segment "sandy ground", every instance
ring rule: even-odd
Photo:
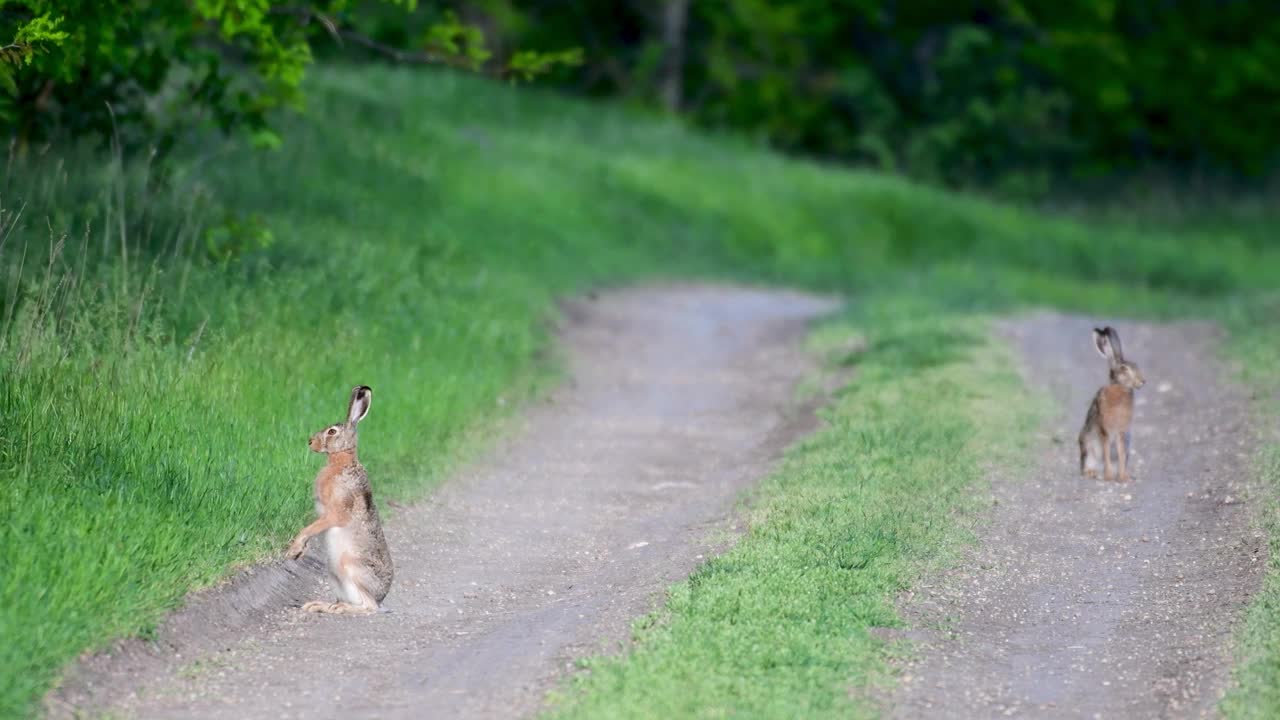
[[[387,533],[398,573],[383,615],[362,618],[305,615],[295,608],[302,601],[332,596],[319,568],[322,543],[313,543],[303,562],[277,562],[245,572],[224,586],[192,598],[162,626],[154,642],[130,641],[79,663],[45,703],[52,716],[105,713],[129,718],[418,718],[517,717],[537,711],[547,691],[580,657],[625,642],[630,620],[654,607],[665,587],[688,574],[711,549],[709,539],[731,528],[733,502],[743,489],[766,473],[781,449],[813,425],[812,413],[795,402],[795,383],[812,368],[799,347],[808,319],[833,308],[829,302],[802,294],[719,287],[674,286],[614,292],[568,304],[562,336],[571,381],[524,414],[510,437],[420,505],[398,512]],[[376,494],[379,468],[372,457],[368,465]],[[299,478],[299,493],[308,491],[311,478]]]
[[[1123,485],[1079,478],[1076,437],[1093,393],[1106,378],[1106,363],[1091,349],[1088,320],[1055,314],[1036,314],[1007,323],[1005,330],[1022,352],[1027,383],[1048,389],[1062,412],[1041,430],[1040,454],[1031,473],[995,469],[993,508],[978,545],[957,569],[930,580],[902,599],[902,608],[914,630],[904,633],[915,649],[912,658],[902,664],[900,688],[888,701],[886,715],[901,718],[1075,717],[1084,718],[1187,718],[1210,715],[1229,679],[1229,631],[1259,583],[1264,564],[1265,540],[1251,524],[1247,497],[1248,459],[1254,443],[1245,396],[1214,358],[1215,330],[1200,324],[1152,325],[1117,323],[1127,356],[1140,365],[1149,383],[1139,391],[1133,434],[1136,480]]]

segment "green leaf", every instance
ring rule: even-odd
[[[6,63],[0,63],[0,86],[12,96],[16,96],[20,93],[16,84],[11,66]]]
[[[253,131],[250,136],[250,142],[253,147],[270,150],[274,150],[278,149],[282,146],[283,141],[279,134],[272,130],[264,127]]]

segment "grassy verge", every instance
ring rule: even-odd
[[[1280,250],[1226,227],[1153,228],[1050,218],[877,175],[824,168],[777,157],[736,139],[710,139],[625,112],[445,74],[373,68],[328,69],[314,76],[310,115],[288,123],[284,150],[267,154],[220,146],[181,149],[163,192],[139,168],[91,159],[70,165],[54,160],[10,168],[0,246],[0,638],[0,716],[22,715],[75,654],[118,636],[143,633],[189,589],[214,582],[234,566],[274,554],[310,513],[308,486],[317,461],[302,446],[307,433],[337,418],[347,389],[356,381],[372,385],[377,398],[361,449],[383,501],[417,496],[443,475],[474,430],[516,404],[546,376],[547,325],[556,297],[600,285],[674,276],[781,282],[818,289],[907,298],[976,314],[1035,302],[1115,314],[1217,313],[1224,317],[1257,317],[1254,295],[1273,286]]]
[[[1265,446],[1255,461],[1256,486],[1262,508],[1258,521],[1269,538],[1266,573],[1261,588],[1250,604],[1241,624],[1236,630],[1236,666],[1233,676],[1233,684],[1220,706],[1223,716],[1232,720],[1258,720],[1280,716],[1280,434],[1276,430],[1275,419],[1280,408],[1280,386],[1275,369],[1280,330],[1273,324],[1255,322],[1255,318],[1267,311],[1265,304],[1258,304],[1246,318],[1239,318],[1236,322],[1250,329],[1236,334],[1232,355],[1242,361],[1246,381],[1254,388],[1255,408],[1254,420]]]
[[[824,413],[828,427],[790,452],[782,468],[759,489],[749,515],[750,530],[730,552],[711,561],[671,591],[666,609],[636,626],[637,647],[628,657],[593,660],[551,715],[566,718],[685,717],[859,717],[873,714],[856,693],[884,674],[884,647],[870,630],[899,625],[893,597],[924,570],[946,562],[971,534],[987,463],[1015,461],[1020,448],[1008,444],[1010,438],[1028,438],[1036,406],[1013,369],[1008,350],[988,340],[981,321],[943,315],[905,313],[900,300],[888,314],[860,315],[855,327],[873,338],[868,350],[856,356],[857,378]],[[819,347],[838,344],[853,331],[846,320],[819,333]]]
[[[1241,626],[1237,630],[1237,665],[1234,675],[1235,686],[1228,692],[1221,705],[1223,716],[1235,720],[1260,720],[1276,717],[1280,712],[1280,500],[1275,489],[1280,486],[1280,445],[1273,445],[1263,452],[1258,464],[1259,482],[1270,495],[1262,500],[1266,504],[1263,525],[1270,538],[1267,572],[1262,587],[1251,603]]]

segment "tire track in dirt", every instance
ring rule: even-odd
[[[569,362],[569,382],[523,415],[512,436],[426,501],[397,514],[387,531],[398,575],[385,605],[391,612],[367,618],[308,615],[286,605],[333,594],[318,574],[322,543],[312,543],[302,563],[276,563],[246,572],[225,586],[192,599],[163,625],[155,642],[130,641],[81,662],[45,703],[54,717],[106,711],[130,718],[513,717],[535,712],[547,690],[581,655],[619,646],[633,618],[651,609],[665,587],[692,572],[707,551],[711,531],[728,527],[732,504],[742,490],[765,474],[782,449],[814,424],[812,412],[795,404],[794,386],[813,367],[798,345],[809,320],[835,308],[832,302],[807,295],[728,287],[672,286],[619,291],[567,304],[562,340]],[[379,474],[376,458],[367,461],[376,492]],[[297,478],[299,492],[309,492],[310,478]]]
[[[1004,329],[1022,353],[1026,383],[1049,389],[1061,412],[1043,428],[1040,455],[1029,477],[996,468],[990,524],[979,531],[979,543],[959,567],[925,583],[902,600],[914,659],[902,664],[899,687],[888,703],[889,716],[904,718],[1065,717],[1078,718],[1181,718],[1211,716],[1230,676],[1229,632],[1258,584],[1265,564],[1265,540],[1251,524],[1247,505],[1249,458],[1255,445],[1245,396],[1214,357],[1214,344],[1222,334],[1206,324],[1159,325],[1116,322],[1127,356],[1140,365],[1149,383],[1139,392],[1132,436],[1135,480],[1124,485],[1080,478],[1076,437],[1093,393],[1106,380],[1106,363],[1090,348],[1090,320],[1044,312],[1007,323]]]

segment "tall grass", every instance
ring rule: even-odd
[[[68,659],[113,637],[145,631],[190,588],[210,584],[235,566],[275,553],[310,512],[309,483],[316,463],[303,444],[309,432],[339,416],[346,389],[361,381],[377,391],[361,449],[381,499],[413,498],[443,475],[473,431],[520,401],[554,370],[547,352],[555,298],[599,285],[673,276],[783,282],[821,289],[924,297],[936,305],[988,311],[1035,302],[1118,313],[1249,313],[1257,293],[1271,287],[1280,250],[1214,235],[1056,219],[869,174],[822,168],[778,158],[735,138],[707,139],[673,125],[538,92],[519,92],[455,75],[372,68],[325,69],[312,80],[310,114],[287,123],[285,149],[264,154],[233,146],[181,148],[161,183],[147,163],[78,157],[10,167],[0,254],[0,645],[0,717],[26,712]]]

